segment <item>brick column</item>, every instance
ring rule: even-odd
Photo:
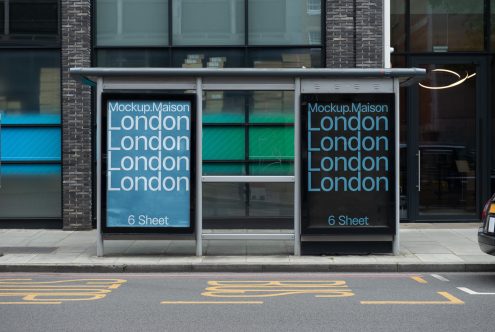
[[[326,66],[329,68],[348,68],[355,67],[354,34],[354,0],[326,0],[326,7]]]
[[[62,170],[63,190],[63,221],[64,229],[91,229],[91,197],[92,187],[91,164],[92,149],[91,140],[91,89],[71,78],[69,74],[69,67],[89,67],[91,63],[91,0],[61,0],[62,41],[62,156],[63,166]]]
[[[380,68],[384,66],[383,61],[383,0],[356,0],[356,67],[361,68]]]
[[[383,0],[326,0],[326,64],[328,68],[379,68],[383,67]]]

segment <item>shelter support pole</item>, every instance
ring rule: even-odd
[[[396,184],[395,193],[395,213],[396,231],[393,242],[393,255],[399,255],[400,251],[400,118],[399,120],[400,115],[399,86],[399,82],[398,78],[394,78],[393,83],[395,99],[395,165],[395,186]]]
[[[203,232],[202,217],[202,201],[203,197],[202,188],[202,113],[203,109],[202,102],[203,97],[202,79],[201,77],[196,77],[196,106],[197,110],[196,115],[196,183],[196,207],[195,205],[196,213],[196,256],[203,256],[202,241]]]
[[[295,177],[294,188],[294,256],[301,256],[301,168],[301,124],[300,115],[301,117],[300,107],[301,79],[297,77],[295,78],[294,97],[294,110],[295,114],[294,125],[294,173]]]
[[[96,198],[97,238],[97,257],[102,257],[104,254],[104,242],[102,232],[102,196],[102,142],[102,105],[103,79],[98,77],[96,91],[97,89],[96,116],[96,150],[96,169],[97,175],[96,194],[97,200]]]

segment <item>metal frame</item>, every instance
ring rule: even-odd
[[[301,141],[300,100],[301,92],[326,93],[336,90],[340,92],[383,92],[388,89],[396,95],[396,114],[398,114],[399,97],[398,93],[399,85],[406,85],[414,83],[426,74],[425,70],[416,68],[404,69],[188,69],[150,68],[71,68],[70,73],[87,84],[95,85],[96,80],[97,103],[96,107],[97,119],[102,118],[101,96],[104,91],[113,90],[176,90],[181,89],[194,90],[197,98],[196,137],[197,156],[196,161],[197,190],[196,209],[196,256],[203,256],[203,239],[228,240],[294,240],[294,255],[301,255],[301,170],[300,152]],[[294,130],[294,176],[202,176],[202,95],[204,90],[285,90],[294,91],[294,109],[295,113]],[[275,234],[263,233],[225,233],[221,234],[203,233],[202,216],[202,182],[256,183],[294,183],[294,230],[290,233]],[[101,165],[101,152],[102,129],[97,120],[96,138],[97,146],[97,200],[96,204],[97,226],[97,256],[104,256],[104,239],[122,239],[126,238],[157,239],[171,238],[178,239],[191,238],[161,234],[138,235],[130,234],[102,234],[101,216],[102,210],[100,199],[102,182]],[[399,242],[399,176],[398,129],[399,115],[396,119],[396,226],[396,233],[393,239],[394,254],[398,254]],[[360,83],[350,84],[350,78],[359,79]]]

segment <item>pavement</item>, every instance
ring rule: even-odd
[[[289,241],[243,240],[204,240],[203,247],[204,257],[195,257],[195,241],[133,240],[117,240],[105,241],[105,257],[96,257],[96,231],[31,230],[23,229],[0,229],[0,268],[0,272],[389,272],[495,272],[495,257],[483,253],[478,247],[477,236],[478,223],[461,224],[447,223],[432,224],[423,223],[419,224],[402,224],[400,232],[400,255],[384,254],[376,255],[302,256],[293,256],[293,243]]]

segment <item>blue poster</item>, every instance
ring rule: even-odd
[[[106,227],[171,228],[187,228],[191,226],[190,213],[191,166],[191,102],[180,100],[107,100],[107,122],[106,213]]]

